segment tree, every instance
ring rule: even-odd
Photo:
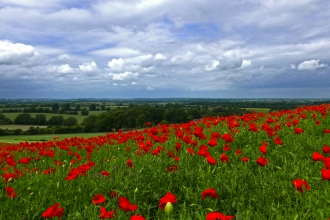
[[[65,111],[71,111],[70,104],[71,103],[65,103],[62,105],[62,109]]]
[[[147,119],[145,115],[143,114],[141,114],[141,116],[140,114],[136,120],[136,124],[138,127],[142,127],[144,124],[145,123],[147,122]]]
[[[37,114],[34,119],[34,123],[38,125],[45,125],[46,123],[46,116],[43,114]]]
[[[9,124],[13,124],[13,121],[6,117],[5,116],[4,114],[0,114],[0,126],[1,124],[5,125]]]
[[[88,115],[89,113],[89,111],[84,108],[81,112],[81,115]]]
[[[53,116],[48,120],[47,124],[50,125],[58,125],[62,124],[64,120],[63,116]]]
[[[102,105],[101,108],[102,111],[106,110],[105,109],[105,105]]]
[[[32,120],[31,119],[31,115],[28,113],[22,113],[24,114],[19,114],[14,120],[15,124],[17,124],[26,125],[31,124]]]
[[[95,105],[94,103],[89,106],[89,111],[95,111],[96,109],[96,103]]]
[[[82,125],[83,127],[84,125],[84,132],[90,132],[97,131],[97,127],[96,127],[95,123],[97,119],[97,116],[95,115],[91,115],[89,116],[83,120]]]
[[[77,119],[74,117],[68,117],[70,118],[66,118],[62,123],[63,126],[73,126],[77,124]]]
[[[58,103],[54,103],[52,106],[52,111],[57,112],[59,109],[60,108]]]

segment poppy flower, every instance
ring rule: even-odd
[[[292,183],[297,190],[298,190],[301,194],[303,190],[303,186],[304,186],[306,190],[310,190],[310,188],[306,180],[298,179],[294,179]]]
[[[111,173],[104,170],[101,172],[101,175],[105,176],[109,176],[110,174]]]
[[[229,157],[225,154],[221,154],[220,157],[220,161],[223,162],[229,163]]]
[[[104,202],[105,202],[105,197],[101,194],[97,194],[99,195],[94,196],[92,200],[93,203],[96,204],[100,204]]]
[[[274,140],[274,142],[278,145],[282,145],[283,143],[279,137],[276,137]]]
[[[130,220],[146,220],[146,218],[145,218],[141,215],[134,215],[132,216],[131,216]]]
[[[329,146],[326,145],[322,148],[323,152],[324,153],[330,153],[330,149]]]
[[[296,134],[300,134],[304,132],[304,130],[300,128],[296,127],[294,133]]]
[[[324,161],[325,159],[325,157],[321,154],[317,152],[314,152],[312,156],[312,160],[316,162],[317,161]]]
[[[330,157],[325,157],[324,162],[323,160],[324,166],[328,169],[330,169]]]
[[[266,166],[268,164],[268,160],[266,158],[260,157],[255,161],[261,166]]]
[[[159,209],[160,207],[163,211],[164,210],[167,203],[168,202],[169,202],[173,204],[177,202],[177,199],[175,195],[170,192],[168,192],[165,196],[161,198],[159,204]]]
[[[208,145],[211,147],[213,147],[217,146],[217,141],[215,139],[211,138],[209,142],[208,141]]]
[[[247,157],[243,157],[241,160],[244,162],[248,162],[249,159]]]
[[[267,149],[266,145],[263,145],[259,147],[259,149],[262,154],[266,154],[267,150]]]
[[[167,172],[176,172],[178,170],[178,166],[176,165],[172,165],[174,166],[171,166],[167,168]]]
[[[228,134],[224,134],[220,137],[226,142],[229,143],[230,142],[234,142],[234,140],[231,135],[230,133],[226,133]]]
[[[212,165],[215,165],[216,164],[216,160],[211,156],[210,155],[206,157],[207,162]]]
[[[136,206],[138,205],[132,204],[131,204],[129,200],[126,198],[122,196],[120,196],[119,199],[119,207],[125,211],[127,212],[132,211],[136,211],[138,207]]]
[[[211,188],[207,188],[209,189],[204,190],[201,195],[203,201],[204,200],[205,200],[206,197],[212,197],[216,199],[217,197],[218,199],[218,195],[215,189]]]
[[[49,207],[42,215],[43,218],[52,218],[56,216],[57,217],[62,217],[64,209],[65,208],[60,208],[59,209],[60,205],[61,204],[58,203],[54,204],[55,205]]]
[[[115,190],[111,190],[110,193],[109,193],[112,198],[118,198],[118,194]]]
[[[223,151],[229,151],[231,149],[230,146],[226,143],[225,142],[223,149]]]
[[[18,194],[16,193],[14,188],[8,186],[7,185],[5,189],[7,194],[9,198],[13,198],[17,197]]]
[[[235,153],[236,155],[237,156],[241,154],[241,150],[239,149],[237,149]]]
[[[132,168],[133,167],[133,163],[131,159],[128,159],[126,164],[130,167],[128,168]]]
[[[234,216],[227,216],[219,212],[211,212],[206,215],[206,220],[229,220],[234,218]]]
[[[191,155],[196,155],[195,151],[191,148],[189,148],[191,147],[187,148],[187,152]]]
[[[322,168],[321,174],[322,176],[322,181],[326,180],[330,180],[330,169],[328,169]]]
[[[325,134],[330,133],[330,129],[324,129],[324,132]]]
[[[116,217],[114,216],[115,212],[113,211],[111,211],[107,212],[105,207],[100,207],[100,219],[112,218]]]

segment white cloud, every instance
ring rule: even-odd
[[[319,64],[319,61],[321,60],[310,60],[308,61],[304,61],[298,65],[297,69],[300,70],[315,70],[319,68],[323,68],[329,66],[326,64]]]
[[[89,63],[85,63],[81,65],[79,65],[79,69],[83,72],[90,73],[94,72],[98,70],[98,68],[95,62],[93,61]]]
[[[29,58],[31,58],[37,54],[33,46],[19,43],[11,43],[10,41],[4,40],[0,40],[0,64],[3,63],[9,64],[16,63],[20,63],[25,60]]]
[[[123,69],[125,63],[123,59],[121,58],[117,59],[112,59],[109,63],[108,61],[108,66],[111,70],[115,71],[119,71]]]
[[[57,58],[57,60],[62,61],[66,61],[70,60],[71,57],[70,56],[66,54],[61,54],[63,55],[59,55]]]
[[[205,66],[205,70],[210,71],[214,70],[219,66],[220,62],[217,60],[213,60],[211,65],[207,65]]]
[[[139,55],[139,52],[136,50],[124,47],[117,47],[119,48],[114,48],[102,49],[94,51],[90,53],[91,55],[102,56],[122,57],[129,57]]]
[[[114,73],[109,73],[108,76],[109,76],[113,79],[111,80],[120,80],[118,81],[124,80],[128,80],[137,79],[137,78],[139,74],[137,73],[127,72],[123,72],[125,73],[120,73],[116,74]]]
[[[65,74],[69,73],[73,73],[74,71],[74,70],[69,64],[65,64],[58,67],[58,72],[61,73]]]
[[[290,67],[292,69],[296,69],[296,65],[295,64],[291,64]]]
[[[147,90],[150,91],[154,90],[154,88],[152,87],[147,87]]]
[[[154,58],[154,60],[166,60],[167,58],[167,57],[160,53],[157,53]]]
[[[240,68],[243,69],[251,66],[252,64],[253,63],[249,60],[244,60],[243,58],[242,64]]]

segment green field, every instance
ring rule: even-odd
[[[81,115],[79,111],[79,114],[77,115],[62,114],[46,113],[28,113],[33,117],[35,117],[35,115],[40,114],[42,114],[46,116],[46,120],[48,120],[53,116],[63,116],[64,119],[71,117],[75,117],[78,121],[78,124],[81,124],[86,117],[88,117],[89,116]],[[23,114],[20,112],[16,112],[18,113],[1,113],[6,117],[14,121],[14,120],[19,114]],[[91,111],[90,110],[89,115],[97,115],[107,111]]]
[[[4,136],[0,136],[0,142],[11,143],[18,143],[27,141],[28,142],[33,142],[46,141],[53,140],[56,136],[61,140],[68,138],[68,139],[75,136],[78,137],[82,137],[86,138],[93,137],[102,136],[106,135],[106,132],[102,132],[98,133],[85,133],[65,134],[59,134],[35,135],[22,135]]]
[[[33,126],[33,127],[46,128],[47,128],[47,126],[31,125],[0,125],[0,129],[9,129],[7,130],[22,129],[24,131],[30,130],[28,129]]]
[[[268,113],[270,109],[271,108],[244,108],[248,111],[255,112]]]

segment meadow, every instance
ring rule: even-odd
[[[0,189],[0,219],[129,219],[134,220],[151,219],[204,219],[208,220],[247,219],[318,219],[322,220],[330,217],[330,117],[330,105],[304,106],[293,110],[267,113],[256,112],[240,116],[218,117],[205,117],[200,120],[182,124],[160,125],[137,131],[110,133],[103,136],[62,138],[56,137],[50,142],[22,142],[18,144],[2,144],[0,148],[0,162],[2,179]]]

